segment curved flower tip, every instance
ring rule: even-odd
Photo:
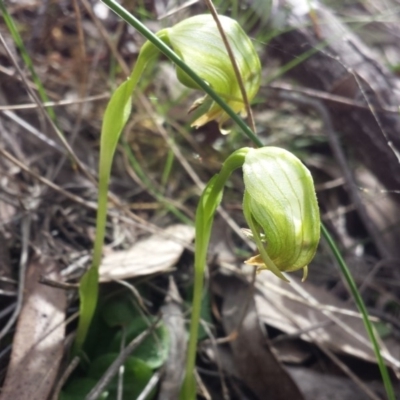
[[[215,120],[218,124],[219,129],[222,134],[229,134],[231,130],[224,129],[223,124],[229,119],[229,115],[217,104],[213,103],[209,110],[194,121],[191,125],[191,127],[198,128],[202,126],[211,121]],[[239,113],[244,119],[247,115],[244,103],[241,101],[233,103],[228,101],[228,105],[237,113]],[[197,108],[196,101],[189,111],[189,112]]]
[[[194,70],[236,113],[240,113],[245,116],[245,106],[232,64],[213,17],[208,14],[189,18],[164,31],[167,36],[163,39],[168,41],[174,50],[190,68]],[[227,37],[240,72],[249,101],[253,99],[259,89],[261,78],[261,67],[259,58],[250,39],[235,20],[224,16],[218,16]],[[210,102],[208,110],[193,122],[192,126],[198,128],[211,121],[215,120],[218,124],[222,133],[229,133],[222,129],[222,125],[230,118],[219,105],[212,101],[209,97],[205,96],[194,103],[190,110],[196,109],[204,103]],[[177,75],[179,80],[187,87],[199,89],[195,83],[182,71],[178,68]]]
[[[298,158],[286,150],[275,147],[265,147],[258,149],[252,149],[247,153],[243,167],[245,187],[245,193],[243,205],[244,214],[251,231],[252,237],[256,243],[260,254],[249,259],[245,263],[257,266],[259,270],[268,269],[282,279],[287,280],[282,273],[303,269],[303,281],[307,277],[308,265],[314,257],[320,238],[320,222],[319,211],[313,181],[309,171]]]
[[[261,272],[263,270],[267,270],[269,269],[266,265],[260,254],[257,255],[252,257],[251,257],[247,260],[245,260],[245,264],[255,266],[257,267],[257,273]],[[303,282],[307,279],[308,273],[308,265],[307,265],[303,267],[303,273],[302,282]],[[279,275],[276,276],[280,277]]]

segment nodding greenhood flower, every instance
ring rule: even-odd
[[[287,280],[282,273],[303,269],[303,280],[307,275],[307,266],[314,256],[320,239],[320,220],[318,206],[312,177],[309,171],[296,156],[286,150],[275,147],[266,147],[257,149],[251,149],[247,152],[243,166],[245,189],[243,207],[246,220],[251,230],[251,234],[257,245],[260,254],[249,259],[245,263],[257,266],[261,269],[268,269],[283,280]]]
[[[245,116],[246,112],[238,82],[230,59],[215,22],[211,15],[199,15],[186,19],[172,27],[164,29],[157,34],[162,40],[169,44],[188,66],[192,69],[218,93],[229,105],[235,112]],[[261,74],[261,67],[259,59],[251,41],[236,21],[225,16],[218,16],[229,42],[241,75],[249,101],[254,98],[260,86]],[[207,112],[193,122],[192,126],[197,128],[213,120],[217,121],[222,133],[229,133],[221,128],[223,123],[227,121],[229,117],[219,106],[206,95],[194,103],[190,110],[194,110],[203,104],[208,108]],[[178,78],[183,85],[196,89],[200,89],[183,71],[178,68],[177,73]]]

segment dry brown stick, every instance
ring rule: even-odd
[[[247,114],[249,126],[254,133],[256,132],[254,119],[250,104],[244,84],[243,79],[237,64],[236,60],[229,42],[218,16],[217,12],[211,0],[205,0],[206,4],[212,15],[216,23],[218,29],[227,51],[240,89],[243,101],[244,102]]]
[[[117,373],[121,365],[123,365],[126,360],[135,349],[156,329],[159,323],[160,319],[159,317],[148,329],[140,334],[136,337],[122,350],[118,356],[114,361],[109,367],[100,380],[84,399],[87,400],[95,400],[99,397],[101,393],[106,387]]]
[[[40,182],[63,195],[73,201],[89,209],[97,211],[97,204],[87,201],[69,192],[45,178],[42,177],[34,172],[4,149],[0,147],[0,155],[2,155],[24,171],[29,174]],[[117,218],[122,221],[132,224],[136,224],[141,226],[141,228],[149,232],[163,234],[163,230],[131,212],[127,207],[120,203],[118,199],[111,194],[108,194],[118,209],[126,214],[124,216],[112,211],[107,214]],[[193,251],[193,246],[185,244],[184,245],[186,249]],[[179,239],[174,239],[179,242]]]
[[[137,398],[137,400],[146,400],[158,383],[159,382],[162,375],[162,367],[161,370],[156,371],[152,376],[148,382],[145,387]]]
[[[87,202],[81,198],[67,191],[45,178],[39,175],[34,172],[4,149],[0,147],[0,154],[29,174],[42,183],[54,190],[58,192],[77,203],[83,205],[88,208],[93,209],[98,209],[95,205]]]
[[[119,53],[115,45],[108,35],[107,31],[99,20],[94,13],[91,4],[86,0],[81,0],[82,4],[84,5],[85,9],[93,21],[93,22],[99,31],[100,35],[102,36],[113,55],[116,59],[118,63],[121,67],[124,73],[128,76],[130,75],[130,69],[127,64]]]
[[[71,361],[66,369],[63,373],[56,386],[53,393],[52,400],[58,400],[61,391],[63,386],[66,382],[72,373],[76,368],[79,364],[81,360],[78,356],[75,356]]]
[[[19,66],[17,61],[12,53],[8,47],[3,37],[0,32],[0,40],[8,56],[12,62],[21,78],[25,86],[26,90],[33,99],[49,124],[52,128],[66,149],[69,155],[73,161],[81,170],[91,182],[97,185],[95,178],[91,174],[84,166],[76,155],[71,147],[65,138],[63,134],[58,128],[50,117],[48,113],[43,105],[41,101],[35,92],[30,86],[23,72]]]
[[[22,247],[20,258],[19,267],[19,277],[18,292],[17,303],[12,315],[3,328],[0,332],[0,340],[7,334],[17,319],[22,308],[23,301],[25,288],[26,268],[28,260],[29,240],[31,220],[30,220],[32,216],[28,215],[23,219],[21,227]]]
[[[79,55],[81,64],[79,71],[80,74],[79,91],[82,98],[87,88],[87,79],[88,71],[86,63],[86,50],[85,46],[84,33],[82,25],[82,20],[80,11],[78,3],[78,0],[73,0],[73,6],[75,14],[79,45]],[[80,109],[80,113],[82,112]]]
[[[106,99],[110,97],[110,95],[107,91],[107,93],[97,95],[89,96],[83,98],[75,99],[68,99],[57,101],[52,101],[41,103],[43,107],[47,108],[48,107],[55,107],[74,104],[79,104]],[[37,103],[26,103],[28,104],[5,105],[0,106],[0,111],[24,110],[29,109],[35,109],[40,107]]]
[[[360,378],[338,357],[330,350],[324,345],[320,344],[319,343],[318,347],[326,356],[330,358],[332,362],[338,366],[342,371],[345,374],[368,396],[370,400],[382,400],[381,397],[377,396],[367,384]]]
[[[255,265],[253,268],[251,279],[249,283],[249,289],[243,305],[240,310],[240,317],[236,328],[225,337],[215,340],[220,344],[230,342],[236,339],[239,334],[241,329],[248,310],[255,293],[255,288],[257,273],[257,268]]]
[[[209,338],[210,342],[214,349],[215,353],[215,362],[217,366],[217,372],[216,376],[218,376],[221,384],[222,394],[223,400],[229,400],[229,393],[226,381],[225,374],[218,349],[218,344],[221,343],[218,339],[216,339],[212,331],[208,325],[205,321],[201,320],[200,322],[202,326]]]
[[[267,90],[271,89],[279,91],[290,92],[296,92],[309,97],[314,98],[321,100],[327,101],[360,109],[369,110],[370,108],[369,106],[362,102],[339,95],[320,90],[312,89],[313,88],[295,86],[291,84],[284,82],[273,82],[268,85]],[[375,107],[376,111],[380,112],[384,112],[397,115],[400,113],[398,107],[389,106],[385,105],[379,105]],[[265,92],[266,90],[260,90]]]
[[[83,98],[87,94],[88,88],[88,69],[86,63],[86,51],[84,39],[84,32],[82,26],[81,15],[78,3],[76,2],[79,0],[73,0],[73,6],[75,13],[76,22],[78,37],[78,45],[79,51],[80,65],[78,77],[78,89],[79,97]],[[69,138],[70,146],[74,144],[82,122],[84,113],[83,114],[84,108],[83,107],[79,107],[71,133]],[[52,179],[55,180],[59,173],[62,167],[67,159],[66,156],[62,156],[55,168],[52,174]]]

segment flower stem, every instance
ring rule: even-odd
[[[395,400],[395,396],[393,388],[386,365],[383,359],[374,329],[369,319],[368,312],[349,269],[333,239],[324,225],[322,223],[321,227],[323,235],[336,259],[351,291],[353,297],[362,317],[363,322],[373,348],[377,361],[388,399],[391,400]]]
[[[113,94],[108,104],[104,115],[101,134],[100,147],[99,170],[98,199],[96,223],[96,231],[92,262],[90,267],[82,277],[79,286],[80,308],[80,316],[75,340],[72,351],[74,355],[80,353],[84,344],[97,305],[98,293],[99,268],[101,260],[106,228],[107,211],[108,191],[110,177],[112,164],[117,145],[122,131],[129,117],[131,110],[131,96],[147,64],[158,52],[157,48],[147,42],[142,48],[134,68],[129,78],[119,86]]]
[[[196,387],[194,371],[196,356],[198,333],[200,318],[204,279],[204,275],[206,264],[207,253],[215,212],[220,203],[222,196],[224,187],[232,172],[243,165],[245,156],[249,150],[248,148],[243,148],[232,153],[224,163],[220,172],[211,179],[205,188],[199,201],[196,213],[195,230],[196,230],[195,249],[195,260],[194,283],[191,320],[190,325],[185,378],[180,395],[180,400],[191,400],[195,399]]]

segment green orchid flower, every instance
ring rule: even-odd
[[[251,149],[247,152],[243,166],[243,171],[245,190],[243,205],[244,215],[260,253],[245,262],[257,266],[261,270],[266,268],[282,279],[287,280],[282,273],[303,269],[303,280],[307,275],[307,266],[314,257],[320,238],[320,221],[319,210],[312,177],[309,171],[299,159],[291,153],[283,149],[275,147],[266,147],[258,149]]]
[[[206,14],[194,16],[183,21],[170,28],[164,29],[157,34],[160,38],[173,48],[186,64],[211,86],[228,104],[236,112],[246,117],[245,105],[243,101],[239,85],[229,56],[215,22],[211,15]],[[218,16],[231,47],[242,78],[249,101],[253,99],[259,89],[261,78],[261,63],[250,39],[236,21],[226,16]],[[213,120],[217,122],[222,133],[229,133],[221,127],[230,118],[208,95],[194,102],[189,111],[196,109],[201,105],[206,105],[207,111],[193,122],[192,126],[198,128]],[[177,68],[177,76],[181,83],[190,88],[199,89],[197,85],[181,70]]]

